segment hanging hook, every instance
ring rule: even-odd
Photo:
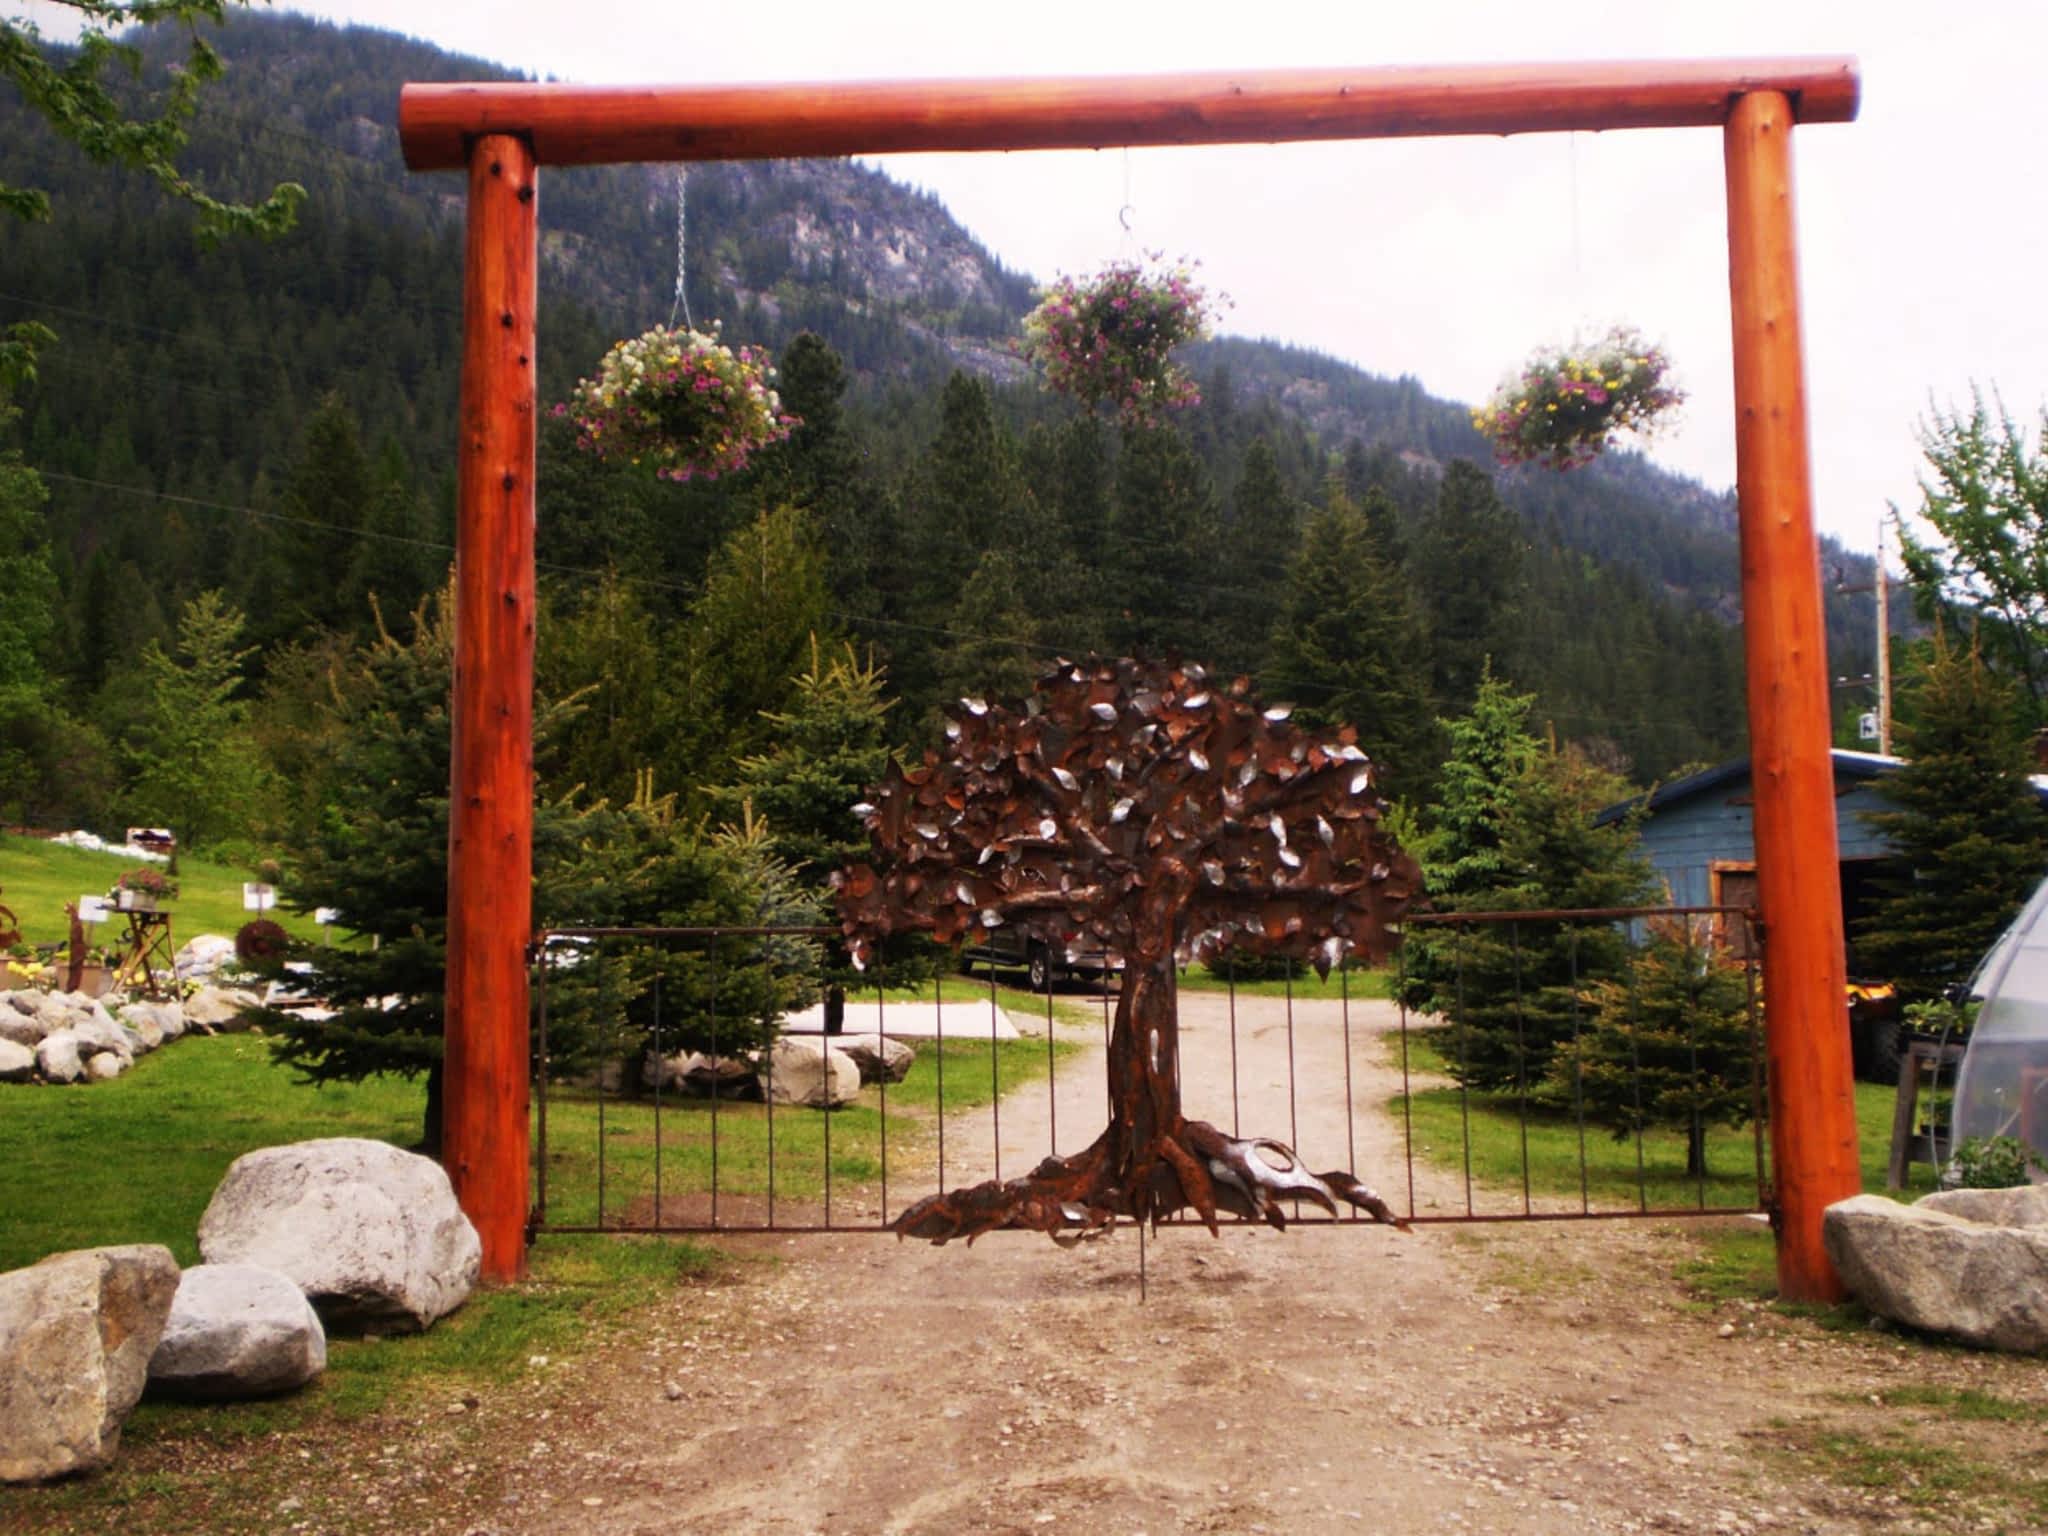
[[[1118,220],[1124,232],[1128,234],[1133,232],[1132,217],[1134,210],[1133,205],[1126,203],[1118,210]]]

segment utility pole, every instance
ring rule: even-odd
[[[1879,753],[1888,756],[1892,753],[1891,679],[1889,658],[1888,581],[1886,562],[1886,517],[1880,517],[1878,532],[1875,581],[1877,629],[1876,674]]]

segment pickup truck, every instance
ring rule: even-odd
[[[1025,971],[1032,991],[1047,992],[1067,977],[1082,977],[1104,986],[1123,966],[1122,958],[1094,944],[1072,937],[1061,945],[1029,936],[1019,929],[1006,926],[988,930],[979,943],[970,944],[962,951],[961,970],[971,973],[977,965],[989,971]]]

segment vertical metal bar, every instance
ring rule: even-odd
[[[1751,1076],[1752,1124],[1757,1200],[1757,1208],[1764,1209],[1771,1205],[1764,1142],[1764,1093],[1762,1081],[1763,1046],[1758,1016],[1757,980],[1758,964],[1757,947],[1759,940],[1748,912],[1741,916],[1746,939],[1744,962]]]
[[[618,1041],[616,1025],[607,1018],[600,1027],[599,1037],[603,1051],[596,1081],[597,1123],[597,1162],[598,1190],[596,1226],[604,1229],[607,1188],[607,1147],[605,1101],[605,1078],[607,1071],[614,1065]]]
[[[1528,1142],[1527,1047],[1526,1040],[1521,946],[1519,921],[1511,921],[1509,926],[1513,958],[1518,1114],[1524,1215],[1532,1213],[1530,1160]]]
[[[1456,972],[1457,1033],[1459,1056],[1459,1095],[1466,1215],[1476,1214],[1473,1201],[1472,1150],[1469,1105],[1469,1046],[1465,979],[1467,925],[1459,924],[1456,930],[1457,937],[1454,949]]]
[[[1690,1092],[1689,1099],[1688,1157],[1697,1148],[1697,1208],[1706,1210],[1706,1126],[1702,1108],[1703,1085],[1698,1054],[1696,1010],[1686,1009],[1686,1018]],[[1690,916],[1682,918],[1687,983],[1690,987],[1696,980],[1693,925]]]
[[[1406,938],[1397,952],[1397,1003],[1401,1053],[1404,1156],[1408,1197],[1407,1214],[1411,1221],[1416,1214],[1412,1109],[1412,1087],[1410,1078],[1409,1033],[1405,963]]]
[[[1590,1212],[1589,1179],[1586,1138],[1586,1120],[1583,1088],[1584,1062],[1582,1051],[1579,966],[1580,930],[1575,926],[1570,929],[1569,960],[1569,980],[1571,996],[1571,1028],[1574,1110],[1576,1119],[1582,1212]]]
[[[1296,1070],[1294,1016],[1292,984],[1293,980],[1293,960],[1291,956],[1286,961],[1285,985],[1286,1031],[1288,1066],[1288,1086],[1290,1129],[1290,1145],[1300,1154],[1296,1094]]]
[[[1355,1175],[1357,1167],[1353,1105],[1353,1079],[1351,1026],[1348,989],[1348,970],[1340,961],[1340,1002],[1344,1059],[1346,1139],[1347,1143],[1347,1169]],[[1355,1205],[1350,1212],[1353,1220],[1359,1219],[1363,1214]]]
[[[988,974],[992,1098],[991,1102],[994,1178],[1001,1181],[1000,1120],[1000,1086],[998,1041],[996,1036],[998,1015],[994,968],[990,967]]]
[[[946,1116],[944,1098],[944,1073],[946,1054],[946,1042],[943,1026],[943,977],[935,971],[934,980],[934,1029],[938,1040],[936,1093],[937,1099],[938,1173],[939,1192],[943,1194],[946,1189]]]
[[[1285,987],[1288,1097],[1290,1125],[1290,1144],[1298,1159],[1301,1155],[1297,1107],[1295,1037],[1292,982],[1294,965],[1293,956],[1286,958]],[[1298,1197],[1293,1202],[1294,1217],[1298,1220],[1300,1213],[1300,1201]]]
[[[1227,952],[1227,991],[1229,1022],[1231,1073],[1231,1101],[1234,1138],[1241,1138],[1240,1098],[1235,980],[1235,948]]]
[[[654,1181],[654,1226],[659,1229],[663,1224],[663,1204],[662,1084],[667,1072],[667,1063],[662,1051],[661,1012],[662,968],[657,968],[654,979],[652,1032],[655,1069],[653,1089]]]
[[[772,1042],[763,1054],[767,1065],[765,1093],[765,1117],[767,1136],[767,1227],[772,1230],[776,1227],[776,1116],[775,1067],[776,1055]],[[714,1203],[716,1198],[716,1187],[714,1182]],[[714,1114],[717,1108],[714,1098]]]
[[[1147,1224],[1144,1218],[1140,1217],[1137,1222],[1140,1254],[1139,1276],[1140,1282],[1140,1300],[1142,1306],[1147,1300],[1147,1251],[1146,1234]]]
[[[1046,1005],[1047,1079],[1049,1110],[1049,1153],[1057,1157],[1057,1122],[1056,1057],[1054,1037],[1055,1020],[1051,986],[1049,981],[1045,997]]]
[[[1638,1034],[1640,1029],[1639,996],[1639,948],[1632,943],[1628,952],[1629,1038],[1635,1134],[1636,1172],[1639,1212],[1648,1210],[1644,1148],[1644,1127],[1642,1097],[1642,1074]]]
[[[722,1073],[718,1039],[718,998],[720,978],[719,932],[714,931],[709,939],[710,951],[708,1013],[709,1035],[713,1062],[711,1126],[711,1208],[710,1223],[715,1229],[720,1223],[720,1089]],[[772,1047],[770,1055],[772,1081]],[[771,1115],[773,1099],[770,1095]]]
[[[820,1110],[823,1120],[822,1148],[824,1165],[823,1188],[823,1226],[829,1231],[832,1226],[832,1182],[833,1178],[832,1131],[834,1112],[832,1101],[832,1078],[831,1049],[828,1038],[820,1034],[820,1096],[823,1101]]]
[[[537,1127],[537,1163],[535,1171],[536,1201],[532,1223],[537,1229],[546,1225],[548,1164],[548,1087],[549,1065],[548,1028],[548,957],[544,939],[538,957],[538,1054],[536,1083]]]
[[[880,1117],[881,1225],[888,1225],[888,1182],[889,1178],[887,1092],[889,1077],[887,1058],[885,967],[878,965],[876,985],[877,1001],[876,1034],[876,1052],[879,1065]]]

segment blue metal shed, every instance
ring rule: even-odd
[[[1677,905],[1748,904],[1754,897],[1755,854],[1752,774],[1746,757],[1687,776],[1651,793],[1605,808],[1596,820],[1604,826],[1642,807],[1641,845]],[[1836,749],[1832,754],[1837,802],[1838,844],[1846,888],[1893,851],[1869,817],[1872,812],[1890,809],[1881,792],[1881,779],[1902,765],[1899,757]]]

